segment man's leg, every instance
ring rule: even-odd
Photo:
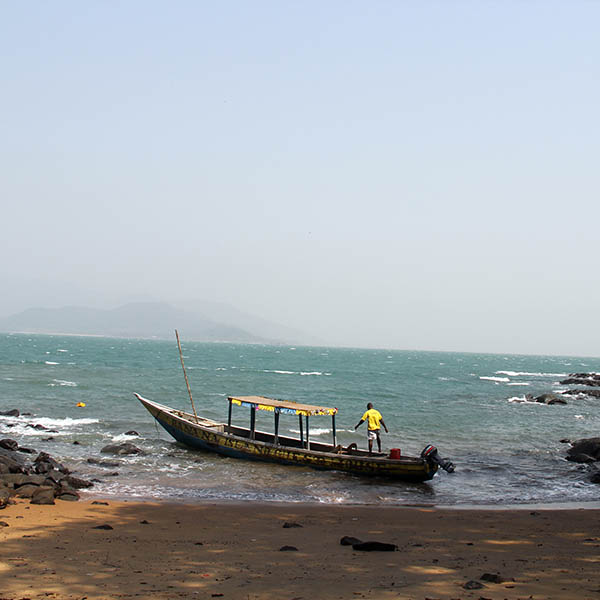
[[[378,449],[379,453],[381,453],[381,445],[380,432],[381,431],[377,430],[376,435],[377,439]]]

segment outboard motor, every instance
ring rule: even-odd
[[[440,457],[440,456],[436,447],[430,444],[425,447],[421,453],[421,458],[429,461],[430,463],[439,465],[443,469],[447,472],[450,473],[454,472],[455,468],[454,464],[448,459]]]

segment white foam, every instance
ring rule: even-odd
[[[45,364],[50,365],[57,365],[60,363],[56,362],[50,361],[45,361]]]
[[[68,353],[68,350],[66,349],[57,349],[57,352],[66,353]]]
[[[525,396],[521,396],[519,397],[512,397],[508,399],[509,404],[510,403],[516,403],[533,404],[543,406],[545,406],[545,404],[536,402],[535,400],[528,400]]]
[[[507,377],[505,378],[501,377],[481,376],[478,378],[481,380],[487,380],[492,381],[498,383],[505,383],[510,381],[511,380]]]
[[[35,418],[36,417],[27,419],[30,421],[47,427],[58,428],[62,428],[77,427],[81,425],[85,425],[99,423],[100,419],[88,418],[84,418],[76,419],[69,417],[61,419],[56,419],[47,417]]]
[[[53,379],[53,383],[48,384],[48,386],[53,387],[59,386],[64,387],[76,387],[79,385],[75,382],[70,381],[66,380],[63,380]]]
[[[297,372],[282,370],[263,370],[263,372],[268,373],[287,374],[297,374]]]
[[[118,435],[112,436],[112,441],[116,442],[120,442],[129,441],[138,438],[139,436],[134,435],[120,434]]]
[[[309,432],[310,436],[310,437],[315,436],[327,434],[331,433],[331,429],[323,428],[310,428]],[[290,429],[291,432],[295,434],[300,434],[299,430],[295,429]],[[305,436],[305,431],[304,434]]]
[[[300,372],[300,375],[305,376],[330,376],[331,374],[332,373],[314,372]]]
[[[564,373],[553,373],[531,372],[526,372],[504,371],[496,371],[496,374],[510,376],[515,377],[519,376],[542,377],[565,377],[568,375]]]
[[[526,382],[512,382],[507,384],[507,385],[512,386],[529,386],[530,384]]]

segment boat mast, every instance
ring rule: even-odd
[[[178,332],[179,331],[175,330],[176,337],[179,351],[180,359],[182,367],[187,388],[194,415],[197,424],[198,423],[198,419],[192,396],[191,390],[185,368],[179,336]]]

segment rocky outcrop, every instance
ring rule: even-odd
[[[0,412],[0,416],[19,417],[21,412],[17,409],[11,409],[11,410]]]
[[[591,463],[600,460],[600,437],[576,440],[567,451],[567,460],[579,463]]]
[[[102,448],[100,452],[104,453],[118,455],[143,454],[143,451],[130,442],[126,442],[119,444],[114,444],[108,445]]]
[[[571,390],[567,390],[561,393],[567,396],[581,396],[581,395],[600,399],[600,389],[575,389]]]
[[[571,384],[592,386],[596,387],[600,387],[600,374],[596,373],[574,373],[569,375],[566,379],[559,382],[562,384]]]
[[[535,402],[550,405],[560,404],[564,405],[567,404],[567,400],[561,396],[551,393],[546,393],[539,396],[535,397],[531,394],[526,394],[525,397],[527,401],[531,402]]]
[[[18,453],[20,449],[15,441],[14,443],[5,443],[0,449],[0,508],[4,507],[11,502],[11,497],[30,498],[32,504],[54,504],[55,498],[68,501],[79,500],[77,489],[93,486],[92,482],[70,475],[69,469],[44,452],[40,452],[31,464],[27,464]],[[6,442],[12,442],[15,440],[2,440]],[[14,449],[9,450],[7,446]]]

